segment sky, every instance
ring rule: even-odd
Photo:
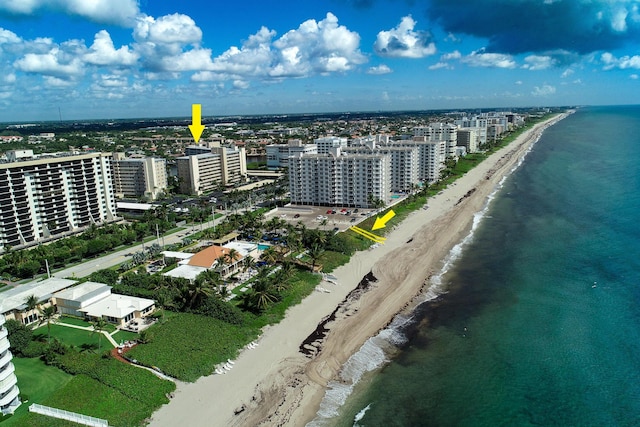
[[[303,113],[581,105],[637,104],[640,93],[640,0],[240,0],[236,1],[170,0],[0,0],[0,122],[190,116],[192,103],[202,104],[202,116]]]

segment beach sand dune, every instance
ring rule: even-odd
[[[340,267],[333,273],[338,278],[338,284],[321,284],[330,293],[314,292],[297,306],[290,308],[282,322],[266,328],[256,348],[243,351],[235,362],[234,367],[227,374],[204,377],[192,384],[179,384],[174,399],[155,413],[149,425],[158,427],[182,425],[205,426],[303,426],[315,417],[328,382],[336,378],[342,366],[364,343],[387,325],[397,313],[409,308],[430,283],[429,277],[440,270],[449,251],[469,233],[475,213],[481,211],[500,180],[512,170],[546,126],[567,116],[563,114],[537,125],[524,133],[514,142],[498,151],[442,192],[429,200],[429,209],[414,212],[389,234],[384,245],[355,254],[347,265]]]

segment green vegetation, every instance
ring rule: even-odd
[[[79,348],[95,346],[97,349],[99,342],[99,336],[90,331],[79,329],[53,324],[51,324],[51,338],[56,339],[62,343]],[[47,339],[47,326],[45,325],[34,330],[34,337],[36,340],[44,338]]]
[[[319,276],[306,271],[297,271],[287,281],[287,285],[278,296],[279,300],[258,314],[248,312],[244,313],[242,324],[231,324],[221,320],[197,314],[168,312],[164,321],[149,328],[150,341],[133,348],[127,355],[148,366],[157,366],[168,375],[184,381],[194,381],[204,375],[210,375],[214,370],[216,365],[237,356],[239,349],[257,338],[263,326],[278,322],[283,318],[288,307],[299,303],[303,298],[311,293],[320,280]]]
[[[72,380],[73,376],[66,373],[54,367],[48,366],[38,358],[14,358],[13,363],[15,367],[18,380],[18,386],[22,396],[28,396],[28,402],[24,402],[16,411],[13,416],[2,422],[2,427],[12,427],[38,425],[47,425],[45,424],[31,424],[25,419],[29,418],[28,404],[33,403],[42,403]]]

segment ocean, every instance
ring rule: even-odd
[[[526,157],[522,165],[505,180],[486,210],[480,213],[472,236],[452,251],[449,262],[425,300],[410,317],[398,317],[390,328],[368,341],[343,369],[343,381],[333,383],[312,426],[640,426],[640,115],[640,106],[585,107],[547,129]]]

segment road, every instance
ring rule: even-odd
[[[79,279],[87,276],[98,270],[109,268],[132,259],[130,254],[137,252],[143,251],[143,244],[139,244],[92,260],[57,271],[51,274],[52,277],[61,278]],[[200,231],[202,225],[196,224],[174,233],[160,237],[160,244],[168,245],[181,242],[185,235]],[[216,224],[218,224],[225,218],[223,216],[216,219]],[[155,240],[145,243],[146,247],[157,241]],[[212,224],[204,222],[203,227],[207,227]]]

